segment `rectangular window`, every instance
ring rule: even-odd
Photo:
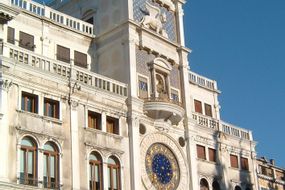
[[[201,101],[195,100],[194,99],[195,111],[195,112],[203,114],[202,113],[202,105]]]
[[[15,29],[10,27],[8,27],[7,42],[11,43],[12,44],[16,43],[15,42]]]
[[[179,102],[179,94],[177,90],[171,89],[171,99],[175,102]]]
[[[107,116],[106,120],[106,124],[108,126],[106,126],[108,134],[109,133],[111,133],[119,135],[119,120],[115,118]]]
[[[59,101],[54,100],[46,98],[44,98],[44,115],[50,117],[56,118],[59,119]]]
[[[139,77],[138,81],[139,85],[138,83],[139,91],[139,98],[148,98],[148,88],[147,79],[143,77]]]
[[[89,111],[88,112],[88,127],[91,128],[101,130],[101,114],[95,112]]]
[[[248,159],[243,157],[241,157],[241,169],[244,170],[249,170]]]
[[[59,60],[65,62],[70,63],[70,49],[59,45],[57,45],[57,60]]]
[[[276,178],[279,180],[283,180],[284,181],[285,180],[285,176],[284,172],[280,171],[276,171]]]
[[[216,162],[216,150],[211,148],[208,149],[209,157],[209,161]]]
[[[200,145],[197,145],[197,156],[198,158],[206,160],[206,156],[205,147]]]
[[[87,54],[82,53],[77,51],[74,51],[74,64],[80,67],[87,68]]]
[[[26,92],[22,92],[21,109],[24,111],[26,111],[34,113],[38,113],[38,96]]]
[[[259,165],[259,172],[264,175],[267,175],[266,171],[266,167]]]
[[[34,51],[34,46],[35,48],[34,41],[34,36],[31,35],[23,32],[21,31],[20,30],[19,46],[26,49],[33,51]]]
[[[230,159],[231,167],[236,168],[238,168],[239,167],[238,162],[238,156],[234,155],[230,155]]]
[[[210,116],[208,117],[212,117],[212,109],[211,105],[205,103],[204,105],[205,109],[205,115]]]

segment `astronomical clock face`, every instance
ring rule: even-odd
[[[158,190],[175,190],[179,184],[179,180],[180,176],[179,167],[176,159],[174,155],[171,150],[164,145],[159,143],[155,143],[148,149],[145,162],[146,162],[146,171],[151,182],[155,187]]]

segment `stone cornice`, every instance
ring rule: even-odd
[[[19,14],[19,11],[16,10],[10,6],[6,5],[7,4],[0,3],[0,20],[2,19],[6,19],[4,20],[8,21],[12,19]]]

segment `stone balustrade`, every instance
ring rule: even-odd
[[[193,113],[192,116],[193,119],[196,120],[198,125],[205,127],[210,128],[214,130],[218,130],[218,126],[219,124],[218,120],[216,120],[213,118],[202,115],[201,114]]]
[[[190,82],[197,85],[205,88],[211,90],[218,91],[217,86],[217,85],[216,81],[212,80],[200,75],[195,73],[191,71],[189,71],[189,82]]]
[[[81,32],[92,36],[94,35],[94,26],[91,24],[70,16],[66,14],[64,14],[49,7],[35,2],[31,0],[11,0],[11,5],[23,9],[27,11],[35,14],[39,16],[44,17],[53,21],[57,23]]]
[[[220,120],[217,120],[211,117],[210,117],[196,113],[192,113],[192,119],[197,121],[197,125],[220,131],[231,136],[237,137],[237,138],[249,140],[253,140],[252,138],[251,131],[234,126],[231,124],[229,124]]]
[[[252,140],[251,133],[251,131],[237,127],[222,121],[221,120],[220,125],[222,132],[223,132],[230,135],[243,139]]]
[[[123,83],[87,70],[89,69],[82,68],[75,66],[71,63],[71,64],[52,59],[36,54],[35,53],[25,49],[5,42],[3,46],[4,50],[4,56],[10,58],[14,60],[16,64],[20,64],[29,66],[35,69],[41,70],[61,77],[67,79],[71,78],[81,83],[95,88],[113,93],[119,95],[123,96],[127,96],[127,84]]]

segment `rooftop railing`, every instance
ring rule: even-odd
[[[217,90],[217,85],[216,81],[212,80],[198,74],[191,71],[189,71],[189,82],[190,82],[197,85],[205,88],[210,90],[214,90],[217,91],[218,89]]]
[[[16,64],[20,64],[29,66],[39,70],[53,74],[66,79],[72,78],[81,83],[95,88],[113,93],[119,95],[123,96],[127,96],[127,84],[123,83],[101,75],[92,72],[86,69],[75,66],[71,63],[71,64],[52,59],[36,54],[33,52],[17,46],[7,43],[2,43],[4,50],[4,56],[10,58],[14,60]]]
[[[65,26],[80,32],[93,36],[94,34],[94,28],[92,24],[88,23],[76,18],[70,16],[66,14],[64,14],[49,7],[35,2],[31,0],[11,0],[11,5],[20,8],[37,15],[43,17],[45,17],[57,23]]]
[[[231,124],[229,124],[220,120],[214,119],[214,118],[203,115],[196,113],[192,113],[192,119],[196,120],[197,121],[197,125],[208,128],[218,131],[220,131],[231,136],[237,137],[237,138],[249,140],[253,140],[251,135],[251,131],[237,127]]]

